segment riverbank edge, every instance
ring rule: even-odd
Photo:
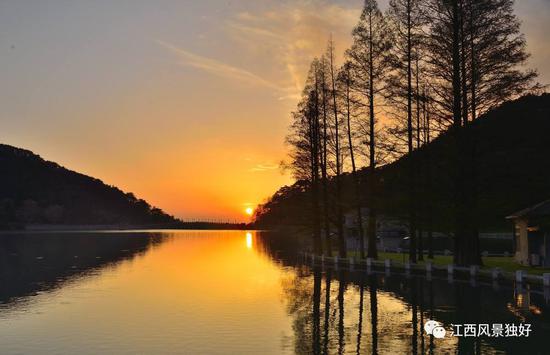
[[[499,268],[485,269],[478,266],[462,267],[451,264],[443,266],[434,264],[429,261],[423,264],[412,264],[408,262],[401,263],[391,259],[375,260],[370,258],[364,259],[345,258],[322,256],[315,255],[310,253],[305,252],[298,255],[304,259],[304,262],[309,262],[314,265],[325,266],[332,266],[335,268],[343,268],[351,271],[360,270],[364,270],[368,273],[382,269],[387,273],[391,273],[392,268],[400,271],[404,271],[405,275],[413,273],[422,273],[429,277],[435,274],[446,274],[449,280],[453,280],[454,278],[475,280],[480,279],[489,279],[497,282],[501,280],[505,281],[514,282],[520,285],[524,283],[542,286],[545,288],[545,292],[550,290],[550,273],[545,273],[539,276],[527,273],[525,270],[517,270],[513,272],[504,271]]]

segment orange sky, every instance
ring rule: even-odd
[[[105,182],[120,187],[181,218],[246,219],[244,208],[258,204],[284,184],[292,183],[290,177],[282,174],[277,165],[285,156],[284,139],[292,110],[311,59],[322,51],[331,32],[341,53],[349,44],[349,34],[358,17],[362,1],[324,0],[249,0],[184,2],[175,0],[125,2],[104,0],[70,3],[62,1],[32,2],[10,0],[0,3],[0,73],[3,83],[0,89],[0,122],[2,142],[31,150],[66,167],[101,179]],[[550,82],[550,49],[546,35],[549,30],[550,4],[544,0],[521,0],[518,9],[533,55],[532,64],[540,70],[542,82]]]

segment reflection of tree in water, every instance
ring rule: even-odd
[[[370,280],[370,285],[369,291],[370,301],[371,321],[371,325],[372,353],[377,355],[378,351],[378,326],[377,328],[378,320],[378,314],[377,291],[377,283],[376,279],[373,275]]]
[[[309,272],[305,269],[298,269],[297,274],[288,276],[283,282],[283,288],[288,312],[294,319],[293,327],[294,333],[294,352],[301,354],[313,354],[346,353],[354,346],[357,352],[363,353],[364,351],[361,347],[361,339],[364,335],[362,330],[364,286],[358,301],[354,295],[350,298],[350,292],[346,279],[346,272],[342,271],[336,272],[329,270],[324,273],[318,268]],[[351,315],[346,314],[356,307],[347,305],[352,299],[360,309],[357,319]],[[376,314],[376,296],[374,296],[374,309]],[[334,272],[339,277],[332,279]],[[355,335],[356,341],[352,341]]]
[[[312,281],[310,275],[306,274],[306,269],[297,268],[294,273],[289,273],[282,281],[282,287],[288,313],[294,316],[293,324],[294,338],[294,351],[299,354],[307,354],[313,352],[312,346],[313,338],[312,340],[313,319],[311,315],[312,305]]]
[[[345,331],[344,327],[345,307],[345,303],[344,296],[346,289],[346,283],[345,274],[342,270],[339,273],[339,279],[338,286],[339,284],[338,293],[338,298],[337,296],[338,304],[338,312],[339,316],[338,321],[338,353],[340,354],[344,353],[345,347]]]
[[[388,307],[398,307],[397,310],[381,308],[387,313],[381,318],[379,317],[380,307],[380,293],[378,277],[374,275],[367,276],[360,273],[353,276],[345,271],[333,271],[327,270],[324,274],[318,267],[310,272],[304,268],[300,268],[296,275],[289,276],[283,283],[284,292],[288,313],[293,317],[294,349],[296,353],[306,354],[340,354],[347,353],[368,354],[389,353],[385,346],[380,347],[380,336],[382,336],[384,345],[392,344],[392,352],[415,353],[425,353],[425,349],[421,323],[424,318],[422,302],[418,300],[418,287],[413,283],[407,288],[413,301],[403,304],[396,296],[394,303]],[[389,295],[383,291],[383,306],[388,304]],[[338,276],[334,280],[333,275]]]
[[[327,354],[328,350],[329,339],[330,317],[330,308],[331,300],[330,302],[331,293],[332,271],[327,269],[325,279],[325,297],[324,310],[323,343],[323,353]]]
[[[63,233],[57,234],[44,233],[40,234],[24,234],[0,235],[0,305],[12,307],[21,302],[25,302],[27,296],[32,296],[39,292],[51,290],[61,286],[70,279],[79,278],[93,273],[100,269],[135,257],[145,252],[150,248],[162,242],[164,237],[157,233]]]
[[[534,353],[542,347],[544,324],[540,324],[536,338],[526,339],[454,338],[436,339],[425,334],[423,326],[428,319],[433,319],[444,323],[449,330],[450,324],[473,323],[520,323],[519,319],[506,309],[506,305],[509,301],[510,293],[496,292],[490,288],[472,287],[467,284],[455,283],[451,285],[441,280],[428,281],[421,277],[367,275],[363,272],[352,273],[343,271],[312,269],[300,267],[295,275],[290,273],[283,286],[287,309],[293,320],[294,340],[294,352],[302,354],[335,354],[346,353],[369,354],[431,354],[448,353],[471,354],[491,354],[499,352],[521,353],[521,349],[530,349]]]
[[[294,266],[298,271],[283,284],[289,313],[294,319],[295,353],[336,353],[340,352],[376,354],[395,353],[437,354],[444,353],[478,354],[539,352],[546,347],[546,334],[550,334],[550,306],[541,293],[534,292],[525,286],[520,292],[505,284],[496,289],[489,286],[472,286],[467,282],[456,280],[450,285],[446,279],[434,279],[430,281],[423,277],[398,275],[384,276],[372,274],[367,276],[365,271],[350,272],[330,270],[312,271],[302,265],[292,252],[284,253],[285,244],[294,243],[289,236],[280,237],[265,238],[264,251],[284,265]],[[429,318],[443,323],[449,331],[451,324],[478,323],[519,323],[524,321],[533,324],[533,331],[529,338],[448,338],[441,340],[425,335],[423,325]]]

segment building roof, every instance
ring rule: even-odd
[[[550,200],[547,200],[532,206],[516,212],[511,215],[506,217],[506,219],[515,219],[525,217],[543,217],[550,216]]]

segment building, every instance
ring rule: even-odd
[[[401,247],[403,240],[408,234],[408,228],[406,223],[397,218],[381,214],[377,214],[377,226],[376,230],[377,238],[377,246],[380,250],[389,249],[397,249]],[[347,211],[344,215],[344,231],[346,238],[348,249],[357,250],[359,242],[359,235],[358,218],[357,209]],[[366,247],[366,237],[368,221],[369,209],[367,208],[361,208],[361,212],[365,245]]]
[[[515,258],[517,262],[523,265],[539,266],[550,267],[550,199],[528,208],[521,210],[507,217],[507,219],[512,220],[515,226]]]

